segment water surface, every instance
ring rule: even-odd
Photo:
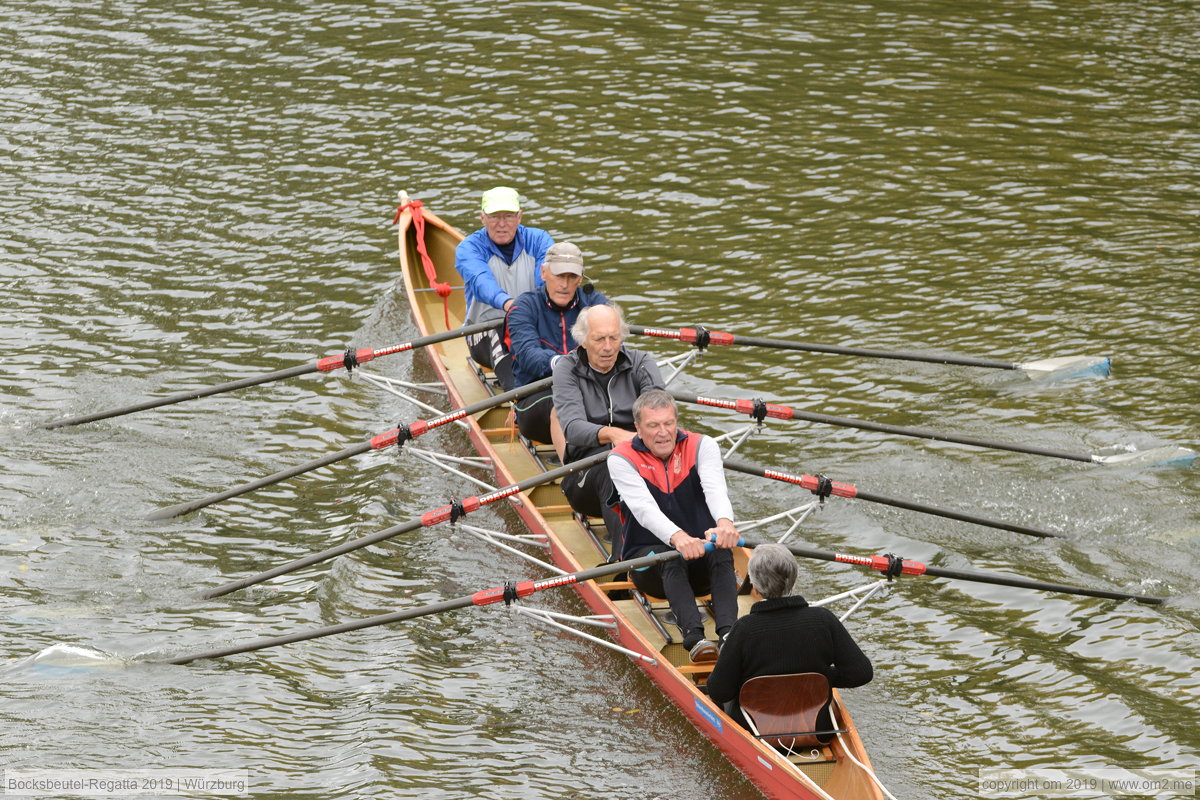
[[[1010,373],[835,356],[713,348],[682,382],[685,391],[773,400],[816,411],[1088,453],[1196,444],[1197,260],[1196,11],[1187,4],[1007,2],[885,4],[432,2],[267,6],[225,3],[0,3],[4,42],[0,148],[0,333],[6,346],[0,412],[0,766],[27,769],[247,768],[255,797],[756,798],[758,793],[618,654],[539,630],[500,609],[471,610],[182,668],[148,661],[467,594],[537,570],[446,528],[429,529],[219,601],[199,601],[198,591],[409,518],[477,490],[396,453],[375,453],[168,523],[143,522],[144,514],[316,457],[427,414],[342,375],[306,378],[70,429],[41,431],[39,422],[301,363],[354,345],[380,347],[413,338],[411,317],[392,288],[397,270],[391,218],[401,188],[467,231],[482,189],[512,183],[526,197],[527,222],[582,245],[592,279],[644,325],[693,325],[773,337],[1025,361],[1054,355],[1113,355],[1112,377],[1036,385]],[[1163,608],[931,579],[908,579],[851,619],[852,630],[876,664],[876,681],[846,695],[881,778],[900,798],[972,797],[982,767],[1197,768],[1199,487],[1193,470],[1113,468],[778,421],[745,447],[745,459],[851,482],[866,490],[1065,533],[1068,540],[1040,540],[858,501],[832,502],[798,534],[809,545],[1174,598]],[[738,515],[750,520],[805,501],[801,492],[732,475]],[[804,593],[815,598],[871,579],[850,567],[804,563]],[[391,377],[431,377],[425,362],[402,354],[373,366]],[[728,412],[687,410],[688,424],[715,434],[737,421]],[[425,445],[466,456],[467,438],[446,429]],[[485,511],[478,523],[520,532],[510,511]],[[566,593],[540,601],[557,610],[583,610]],[[639,343],[664,356],[677,346]]]

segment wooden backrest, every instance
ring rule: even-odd
[[[828,711],[832,698],[831,687],[826,677],[819,673],[795,673],[783,675],[761,676],[746,681],[740,690],[739,701],[742,712],[752,724],[754,733],[766,743],[789,749],[822,745],[830,741],[834,733]]]

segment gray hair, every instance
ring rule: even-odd
[[[769,543],[757,545],[748,564],[748,575],[753,586],[766,599],[782,597],[790,594],[797,579],[798,569],[794,555],[784,545]]]
[[[678,416],[678,410],[674,399],[667,391],[660,389],[651,389],[640,395],[635,401],[632,407],[632,412],[635,425],[640,422],[642,410],[649,408],[653,409],[672,408]]]
[[[590,329],[590,316],[594,309],[600,308],[604,303],[583,308],[580,312],[570,331],[571,335],[577,343],[584,344]],[[625,320],[623,311],[619,305],[610,301],[607,306],[616,312],[619,324],[620,334],[623,340],[629,337],[629,328]]]

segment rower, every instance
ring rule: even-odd
[[[505,329],[505,344],[512,356],[514,386],[522,386],[551,376],[554,364],[575,349],[577,343],[571,332],[581,310],[590,306],[607,303],[607,298],[589,284],[583,285],[584,265],[580,248],[569,242],[560,242],[547,249],[541,269],[542,285],[519,296],[508,313]],[[522,435],[535,442],[551,444],[552,389],[546,388],[514,403],[516,421]]]
[[[652,355],[623,345],[629,331],[619,306],[613,304],[585,307],[580,312],[571,333],[580,346],[554,364],[553,405],[551,433],[559,459],[565,464],[611,449],[614,445],[631,440],[635,434],[632,409],[638,396],[651,389],[663,389],[665,384]],[[618,502],[606,461],[570,475],[563,479],[561,487],[573,509],[587,516],[603,517],[612,543],[612,561],[618,560],[622,549],[622,523],[615,507]]]
[[[726,486],[719,447],[711,437],[678,429],[676,404],[670,394],[658,388],[640,395],[631,408],[637,436],[616,445],[607,460],[611,479],[620,496],[624,530],[622,560],[675,548],[683,556],[630,575],[632,582],[642,593],[667,598],[683,636],[683,644],[694,663],[715,660],[721,644],[737,618],[737,579],[734,569],[732,551],[739,539]],[[710,592],[718,642],[708,641],[695,597]],[[705,540],[713,541],[714,549],[706,551]]]
[[[521,225],[522,214],[518,192],[510,187],[496,187],[483,193],[479,218],[484,227],[461,240],[455,251],[455,268],[463,278],[467,308],[464,326],[495,320],[499,324],[520,294],[535,289],[543,283],[540,270],[546,252],[555,242],[544,230]],[[511,359],[502,346],[502,336],[498,328],[466,337],[472,360],[493,370],[501,386],[506,390],[514,388]]]
[[[737,620],[727,637],[716,665],[707,682],[707,692],[712,700],[725,706],[730,716],[745,726],[738,700],[743,684],[757,677],[819,673],[834,687],[856,687],[868,683],[873,677],[872,664],[835,614],[823,607],[811,607],[802,596],[792,594],[798,571],[794,555],[782,544],[759,544],[747,564],[752,596],[757,601],[747,615]],[[822,731],[831,725],[825,719],[817,724]]]

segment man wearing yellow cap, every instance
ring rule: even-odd
[[[547,249],[554,244],[552,237],[543,230],[521,225],[520,199],[516,190],[508,187],[497,187],[483,193],[480,216],[483,228],[466,237],[457,247],[455,265],[464,282],[467,307],[465,326],[494,320],[500,323],[517,296],[544,285],[541,269]],[[508,390],[514,386],[511,357],[503,350],[500,331],[494,330],[468,337],[467,341],[473,360],[493,369],[502,387]]]

